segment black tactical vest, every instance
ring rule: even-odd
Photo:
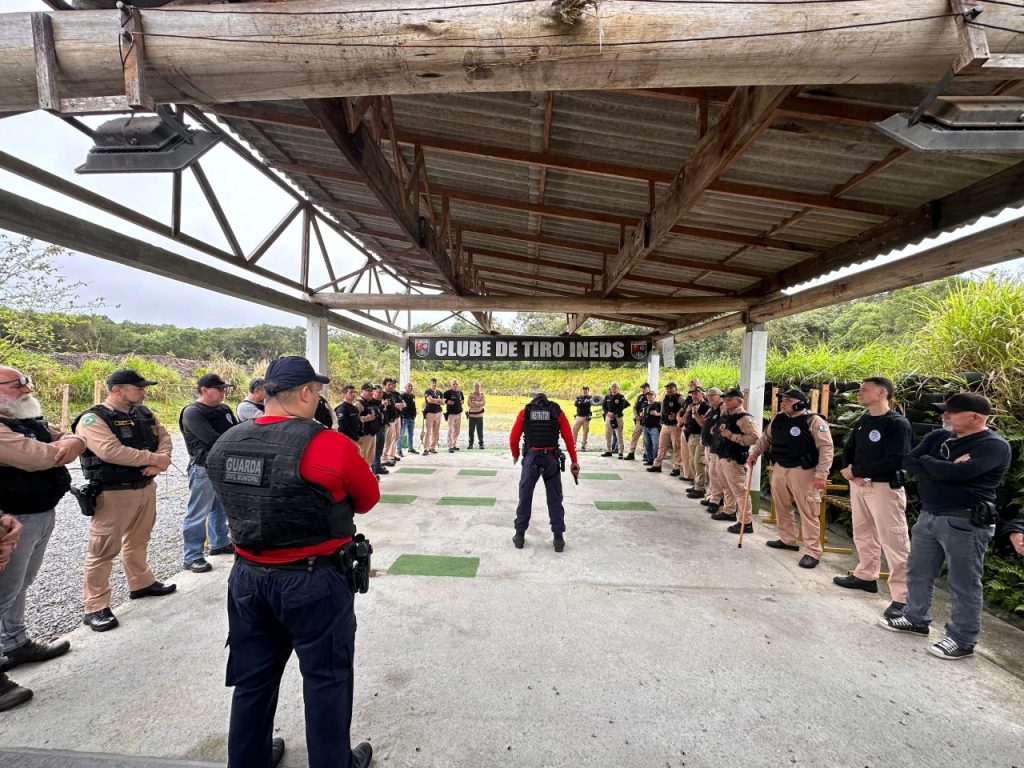
[[[574,404],[577,417],[592,418],[593,402],[590,395],[580,395],[575,398]]]
[[[336,504],[328,490],[301,477],[300,466],[303,453],[310,442],[324,427],[316,421],[293,418],[267,424],[244,423],[224,434],[207,454],[207,471],[226,514],[232,541],[240,547],[255,552],[280,548],[312,546],[331,539],[352,537],[356,531],[353,506],[347,496]]]
[[[423,414],[441,413],[441,405],[428,403],[425,398],[423,409]],[[425,392],[424,397],[441,398],[442,394],[440,390],[434,389],[427,389]]]
[[[718,445],[722,438],[718,432],[721,416],[721,409],[713,406],[705,418],[705,423],[701,429],[701,440],[702,444],[712,449]]]
[[[335,411],[339,422],[338,431],[357,442],[360,436],[362,424],[360,420],[361,412],[356,406],[354,400],[353,403],[343,402],[336,407]]]
[[[770,425],[771,435],[771,463],[788,468],[800,467],[807,469],[815,467],[818,462],[819,453],[809,426],[812,414],[807,414],[790,417],[784,414],[778,414]]]
[[[0,513],[17,515],[42,513],[53,509],[70,488],[71,478],[67,469],[63,466],[37,471],[22,470],[14,467],[0,466]],[[36,440],[43,443],[52,443],[52,438],[43,419],[16,419],[0,417],[0,422],[9,427],[13,431],[24,435],[26,440]]]
[[[557,403],[551,402],[545,397],[537,397],[524,408],[523,430],[525,448],[557,448],[560,433],[559,418],[561,411]]]
[[[72,431],[86,414],[92,413],[107,424],[114,436],[125,446],[139,450],[155,451],[159,445],[159,441],[154,414],[144,405],[134,406],[129,413],[113,410],[104,405],[97,405],[77,416],[72,425]],[[90,450],[85,450],[79,459],[85,478],[89,480],[95,480],[106,487],[133,485],[152,482],[153,478],[142,475],[142,467],[112,464],[102,460]]]
[[[744,465],[749,455],[749,446],[741,445],[720,435],[716,453],[720,458]],[[724,415],[721,419],[721,426],[726,428],[731,432],[738,435],[741,431],[739,426],[742,419],[751,416],[747,412],[741,411],[735,414]]]
[[[211,427],[218,435],[222,435],[238,423],[230,407],[222,403],[215,406],[210,406],[196,401],[183,408],[179,415],[179,425],[192,464],[199,466],[205,466],[205,458],[211,446],[189,431],[183,422],[184,413],[190,409],[194,409],[208,421]]]
[[[361,397],[358,399],[362,404],[364,409],[363,414],[365,416],[372,413],[376,415],[375,419],[361,423],[361,436],[374,436],[384,427],[383,418],[383,410],[380,405],[376,400],[366,400]]]
[[[705,418],[711,409],[710,403],[704,401],[699,405],[694,404],[690,411],[690,416],[684,425],[684,433],[688,438],[702,433],[702,426],[693,418],[694,412]]]

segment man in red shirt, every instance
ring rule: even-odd
[[[350,738],[353,692],[353,661],[356,624],[352,592],[346,556],[356,535],[353,515],[365,513],[380,500],[379,486],[351,440],[313,420],[326,377],[316,373],[306,358],[292,356],[274,360],[267,370],[265,415],[228,431],[216,442],[207,457],[207,470],[226,513],[237,556],[228,584],[229,656],[225,682],[234,687],[228,739],[228,768],[271,768],[282,758],[284,741],[271,735],[281,676],[294,649],[303,679],[309,768],[366,768],[373,754],[368,742],[351,749]]]
[[[563,440],[571,458],[571,472],[576,479],[580,470],[571,429],[567,419],[558,404],[548,400],[545,394],[539,393],[517,416],[510,435],[510,446],[515,465],[520,457],[519,440],[523,438],[524,457],[519,489],[519,503],[517,508],[513,544],[518,549],[523,548],[532,510],[532,500],[535,486],[540,478],[544,479],[546,496],[555,552],[562,552],[565,545],[563,534],[566,529],[564,519],[563,495],[561,483],[558,438]]]

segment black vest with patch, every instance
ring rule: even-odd
[[[156,451],[159,445],[155,415],[146,407],[141,405],[133,407],[129,413],[113,410],[104,405],[97,405],[79,415],[72,424],[72,431],[86,414],[91,413],[104,421],[121,444],[137,450]],[[151,482],[152,478],[142,475],[142,467],[113,464],[102,460],[90,450],[85,450],[79,459],[86,480],[95,480],[105,486],[120,486]]]
[[[557,403],[550,401],[545,397],[537,397],[524,408],[523,429],[525,448],[557,448],[560,431],[559,420],[561,410]]]
[[[705,423],[701,429],[701,438],[702,444],[712,449],[716,448],[722,439],[718,431],[721,418],[721,412],[720,408],[712,407],[705,418]]]
[[[237,424],[237,420],[234,416],[230,407],[222,403],[214,406],[210,406],[196,401],[183,408],[179,415],[178,423],[192,463],[198,466],[204,466],[206,456],[211,447],[198,437],[189,431],[182,421],[186,410],[193,409],[202,415],[209,423],[211,427],[218,435],[222,435]]]
[[[720,458],[744,465],[749,455],[749,446],[741,445],[720,435],[715,452]],[[749,418],[751,414],[741,411],[735,414],[722,415],[721,426],[736,434],[741,433],[740,423],[743,418]]]
[[[293,418],[268,424],[244,423],[224,434],[207,454],[207,471],[226,514],[232,541],[243,548],[255,552],[271,549],[314,546],[327,540],[354,536],[356,530],[352,503],[347,497],[336,503],[327,489],[306,480],[299,474],[302,455],[310,442],[324,427],[316,421]]]
[[[345,435],[355,442],[358,442],[362,429],[362,424],[360,420],[361,412],[353,400],[353,403],[343,402],[336,407],[335,411],[339,422],[338,431]]]
[[[809,426],[813,414],[807,414],[790,417],[784,414],[778,414],[770,425],[771,435],[771,463],[788,468],[800,467],[806,469],[814,468],[818,464],[819,453]],[[797,434],[791,434],[795,430]]]
[[[67,469],[63,466],[37,471],[31,471],[0,465],[0,513],[17,515],[42,513],[53,509],[70,488],[71,478]],[[52,443],[52,438],[43,419],[16,419],[0,417],[0,422],[9,427],[12,431],[22,434],[28,440],[36,440],[43,443]]]

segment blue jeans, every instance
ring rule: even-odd
[[[409,419],[402,418],[399,436],[399,455],[403,455],[401,451],[404,442],[406,450],[414,450],[414,438],[415,418]]]
[[[983,596],[982,578],[984,553],[993,535],[993,527],[975,527],[966,519],[948,516],[937,516],[923,510],[911,531],[911,548],[908,560],[907,582],[908,596],[904,616],[914,624],[931,624],[930,612],[935,580],[939,577],[944,561],[948,566],[947,584],[951,600],[951,618],[945,628],[947,635],[963,647],[973,648],[980,630]]]
[[[535,487],[540,478],[544,479],[549,518],[552,532],[561,533],[565,531],[563,499],[559,462],[555,453],[543,453],[526,450],[522,460],[522,472],[519,487],[519,501],[516,512],[515,527],[516,531],[525,531],[528,527],[532,512],[532,501]]]
[[[375,434],[375,444],[374,459],[371,465],[372,472],[379,474],[381,467],[381,459],[386,439],[386,431],[383,427]]]
[[[189,563],[204,557],[204,543],[208,540],[211,549],[227,546],[230,542],[226,516],[204,467],[193,465],[188,468],[190,496],[185,517],[183,521],[184,562]]]
[[[42,513],[15,515],[23,527],[18,543],[5,569],[0,572],[0,655],[0,661],[4,660],[4,652],[13,650],[25,644],[28,640],[25,622],[25,608],[26,594],[39,571],[55,522],[55,510]]]
[[[309,768],[352,768],[350,737],[353,695],[353,666],[356,625],[351,587],[336,568],[319,568],[309,572],[260,573],[238,562],[233,567],[228,584],[228,637],[229,655],[226,671],[226,684],[233,687],[228,739],[228,768],[270,768],[273,726],[281,678],[293,650],[297,657],[302,680]]]
[[[643,434],[645,453],[645,461],[652,464],[656,456],[660,437],[660,426],[654,427],[643,427]]]

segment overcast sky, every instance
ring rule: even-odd
[[[104,297],[111,306],[103,312],[114,319],[203,327],[263,324],[303,325],[302,317],[266,308],[79,253],[59,259],[61,267],[71,279],[89,283],[84,298]],[[170,219],[170,174],[76,176],[73,169],[83,162],[91,142],[88,137],[49,114],[39,111],[0,120],[0,149],[168,224]],[[245,252],[253,249],[293,205],[291,198],[224,147],[215,147],[201,162]],[[203,255],[1,170],[0,187],[214,266],[229,271],[227,264]],[[191,174],[184,173],[183,231],[229,250],[217,224]],[[278,269],[293,277],[299,277],[300,216],[261,260],[261,266]],[[338,275],[362,266],[363,257],[337,236],[322,227]],[[0,12],[48,10],[42,0],[1,0]],[[968,235],[987,226],[1024,215],[1014,210],[926,245]],[[311,280],[326,282],[326,274],[315,245],[311,254]],[[413,322],[444,317],[437,313],[414,313]],[[917,246],[882,259],[888,261],[919,251]],[[1002,269],[1021,270],[1023,260],[1003,265]],[[265,282],[276,290],[288,292],[287,288]],[[394,283],[384,286],[386,291],[397,289]],[[103,120],[91,119],[94,126]]]

